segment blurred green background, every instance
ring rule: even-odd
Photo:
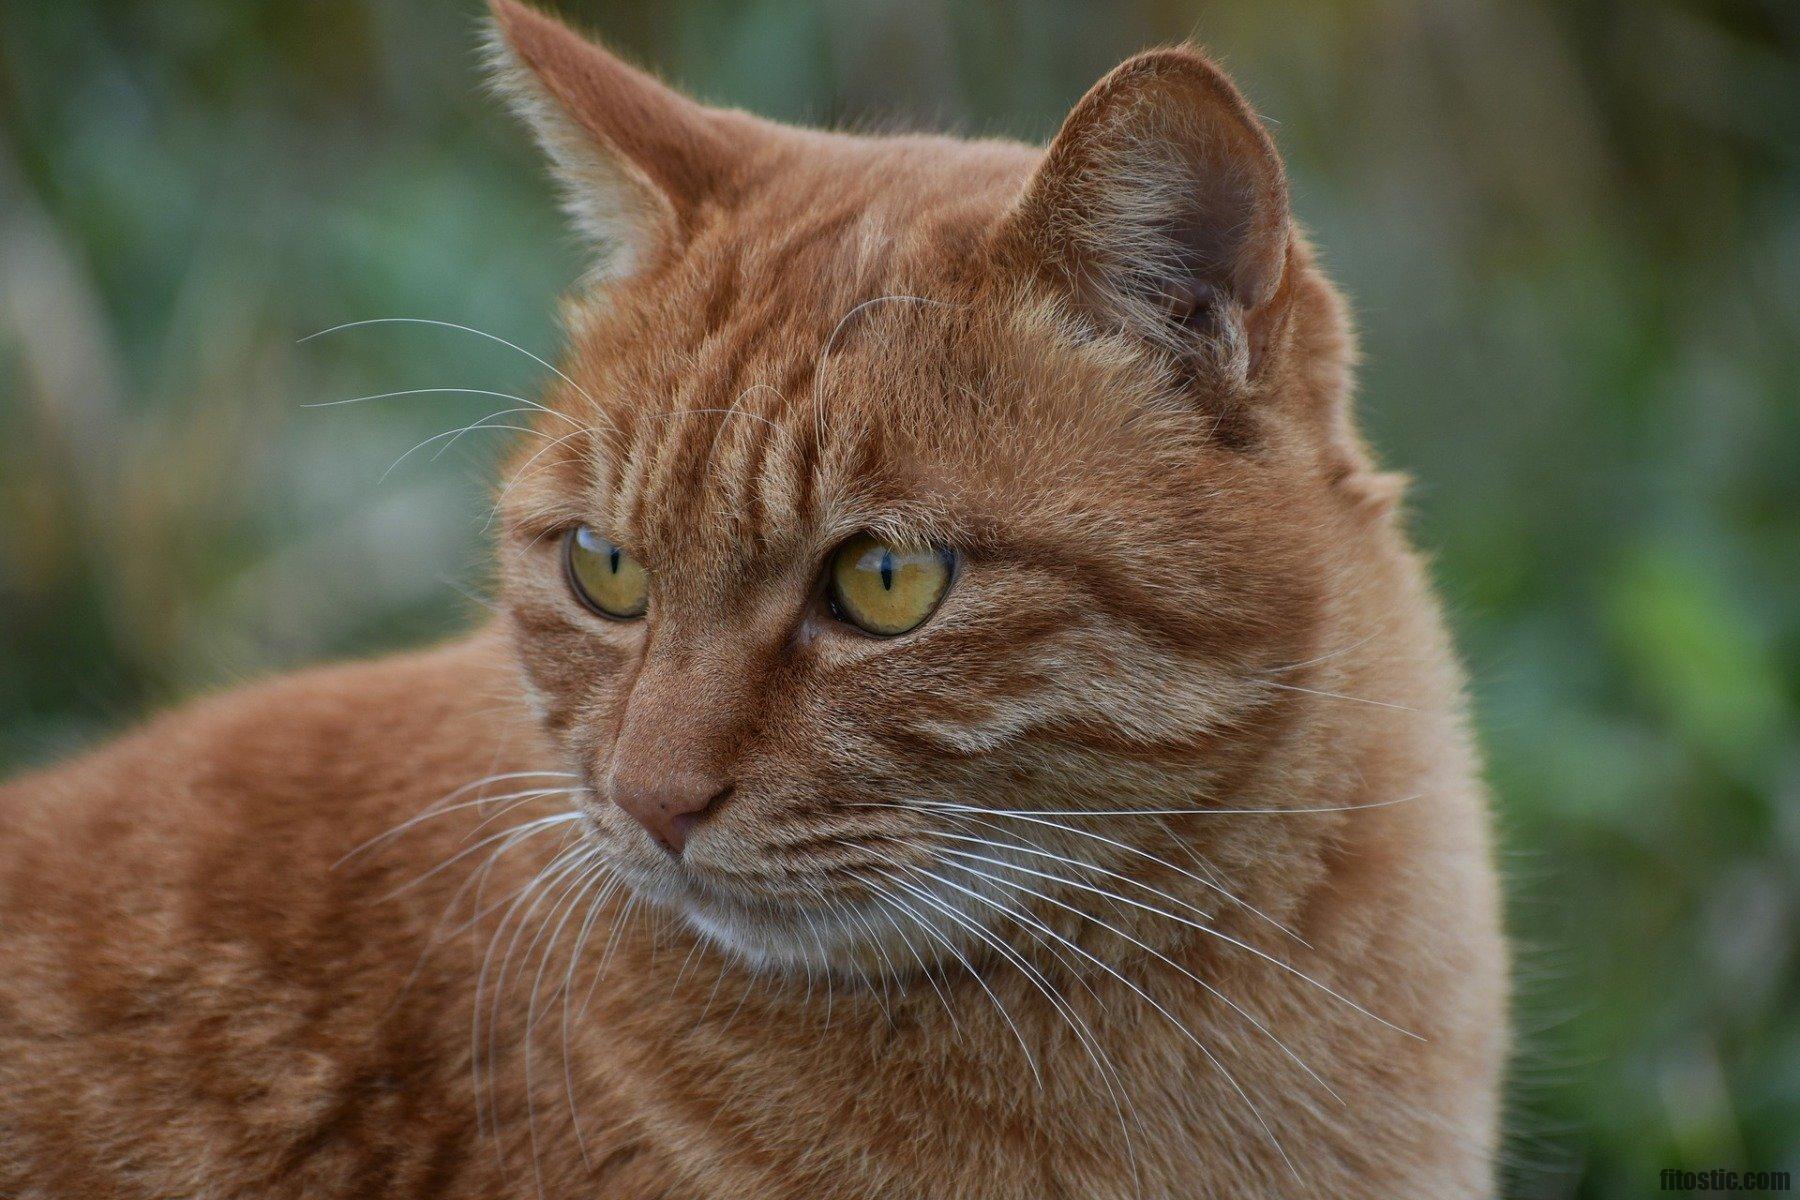
[[[1513,1087],[1506,1190],[1514,1197],[1647,1197],[1664,1166],[1800,1169],[1800,4],[1782,0],[1217,0],[955,4],[945,0],[565,2],[563,10],[703,96],[791,119],[1046,137],[1088,83],[1133,49],[1192,35],[1217,52],[1272,121],[1292,169],[1296,206],[1356,306],[1364,336],[1362,418],[1385,458],[1415,475],[1414,509],[1471,665],[1497,793],[1519,943],[1521,1054]],[[538,372],[522,355],[455,331],[395,325],[298,338],[358,318],[424,316],[486,329],[549,357],[558,345],[553,300],[582,267],[527,140],[481,87],[474,4],[436,0],[6,0],[0,7],[0,771],[64,755],[177,698],[302,661],[418,643],[479,616],[494,431],[407,448],[507,405],[480,397],[417,394],[323,408],[306,405],[429,386],[529,391]]]

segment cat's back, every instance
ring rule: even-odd
[[[395,1105],[435,1110],[408,1114],[416,1138],[383,1179],[451,1170],[468,1138],[464,1063],[432,1049],[447,1001],[429,963],[413,989],[401,990],[447,900],[448,871],[386,903],[375,903],[449,858],[486,810],[425,823],[366,854],[349,854],[472,781],[529,770],[534,744],[521,722],[501,640],[488,634],[440,650],[301,673],[196,703],[76,762],[0,785],[0,1081],[0,1195],[157,1195],[158,1180],[197,1178],[226,1147],[249,1182],[281,1175],[314,1187],[342,1187],[390,1152],[354,1132],[394,1126]],[[142,1193],[118,1190],[127,1179],[142,1179]]]
[[[309,827],[338,826],[325,837],[335,847],[344,822],[410,803],[442,782],[453,788],[484,760],[535,749],[528,726],[516,719],[517,690],[500,637],[485,633],[439,649],[309,670],[199,700],[71,762],[0,783],[0,880],[15,880],[47,854],[74,866],[106,847],[136,842],[147,856],[183,843],[197,851],[209,832],[304,836]]]

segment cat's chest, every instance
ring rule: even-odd
[[[1190,1164],[1198,1147],[1230,1132],[1202,1118],[1210,1090],[1180,1075],[1193,1069],[1184,1057],[1163,1061],[1171,1076],[1146,1085],[1147,1063],[1106,1044],[1099,1034],[1031,1027],[1029,1018],[1003,1010],[975,979],[908,996],[824,979],[778,984],[684,944],[633,944],[615,947],[603,973],[576,992],[580,1022],[565,1052],[560,1013],[542,1003],[529,1065],[521,1052],[511,1058],[512,1084],[531,1100],[512,1104],[512,1118],[536,1125],[538,1146],[582,1165],[601,1195],[621,1197],[728,1197],[817,1200],[967,1196],[1194,1196]]]

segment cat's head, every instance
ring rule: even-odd
[[[495,0],[499,77],[547,149],[596,265],[569,307],[570,348],[504,481],[503,597],[525,673],[551,736],[588,780],[592,835],[632,886],[758,962],[938,957],[1106,870],[1138,878],[1194,830],[1178,816],[1078,816],[1207,808],[1282,761],[1294,694],[1271,682],[1318,651],[1326,596],[1344,569],[1346,514],[1372,508],[1364,460],[1342,414],[1349,348],[1338,305],[1290,223],[1285,175],[1268,135],[1232,83],[1192,48],[1155,50],[1124,63],[1080,101],[1049,149],[931,137],[857,137],[791,128],[693,103],[533,10]]]

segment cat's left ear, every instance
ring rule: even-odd
[[[709,108],[685,97],[549,16],[514,0],[489,0],[492,18],[490,46],[496,84],[534,131],[548,154],[576,228],[591,242],[599,258],[590,278],[598,282],[633,274],[680,245],[699,206],[727,193],[748,149],[757,140],[756,121],[742,114]]]
[[[1080,304],[1107,327],[1127,330],[1158,344],[1195,372],[1224,385],[1255,379],[1281,327],[1287,300],[1291,234],[1286,178],[1272,141],[1244,97],[1218,68],[1192,47],[1148,51],[1125,62],[1094,87],[1071,112],[1011,215],[1006,235],[1030,257],[1032,267],[1072,291]]]

